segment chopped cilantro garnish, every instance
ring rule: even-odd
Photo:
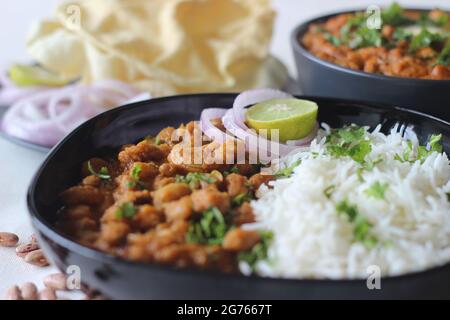
[[[329,187],[325,188],[323,192],[324,192],[324,194],[327,198],[331,198],[332,193],[333,193],[336,188],[336,186],[334,185],[330,185]]]
[[[371,29],[364,25],[359,28],[355,31],[354,36],[349,42],[348,44],[350,48],[354,49],[366,47],[381,47],[383,43],[382,35],[380,30],[376,29]]]
[[[241,205],[245,202],[252,200],[252,195],[248,192],[244,193],[242,193],[233,198],[232,201],[233,206],[235,206],[237,207]]]
[[[407,41],[411,39],[412,38],[412,34],[408,32],[406,32],[404,28],[398,28],[394,31],[393,35],[393,39],[397,41]]]
[[[142,167],[140,165],[136,164],[133,168],[131,172],[130,179],[127,184],[129,188],[133,188],[137,187],[142,188],[144,187],[141,181],[139,176],[142,171]]]
[[[450,41],[448,41],[444,48],[439,55],[436,63],[442,65],[446,67],[450,67]]]
[[[377,181],[378,182],[373,183],[369,188],[365,190],[366,194],[374,198],[381,199],[385,199],[385,193],[390,184],[386,183],[381,183]]]
[[[328,31],[322,28],[319,28],[318,31],[323,35],[326,40],[335,46],[338,46],[342,44],[342,41],[337,37]]]
[[[412,141],[408,140],[407,145],[402,155],[395,154],[394,159],[403,162],[408,162],[413,163],[418,160],[423,163],[430,154],[434,152],[442,153],[443,149],[441,144],[442,134],[436,135],[432,134],[428,141],[427,146],[423,146],[419,145],[417,148],[416,156],[414,153],[414,149]]]
[[[333,157],[343,157],[348,156],[358,163],[363,164],[366,156],[371,152],[372,148],[370,140],[367,140],[365,136],[365,129],[356,125],[352,125],[339,129],[335,129],[327,136],[326,143],[327,150]]]
[[[413,52],[421,48],[426,47],[430,47],[433,43],[437,43],[442,42],[445,40],[445,36],[439,33],[434,33],[430,32],[427,28],[422,28],[421,32],[412,38],[409,48],[409,50]]]
[[[208,210],[204,212],[199,220],[195,221],[191,221],[189,227],[188,231],[186,235],[186,241],[189,243],[193,243],[208,244],[212,245],[217,244],[221,244],[223,240],[226,233],[230,228],[227,224],[220,210],[215,207],[213,207]]]
[[[239,253],[237,258],[239,262],[246,262],[254,272],[254,270],[257,262],[263,260],[267,259],[268,253],[268,249],[270,245],[273,240],[273,233],[269,231],[259,231],[260,238],[260,242],[258,243],[249,250],[245,251]]]
[[[236,166],[234,166],[228,171],[223,172],[223,176],[225,177],[232,173],[234,173],[239,174],[240,172],[239,168]]]
[[[406,147],[404,150],[402,155],[395,154],[394,159],[399,161],[402,162],[408,162],[410,161],[410,157],[413,152],[413,145],[411,140],[409,140],[405,143],[407,143]]]
[[[133,218],[135,215],[137,210],[133,204],[134,203],[129,202],[126,202],[122,203],[115,213],[116,218],[118,219],[129,218]]]
[[[95,172],[95,171],[92,166],[90,159],[87,163],[88,169],[91,174],[94,175],[103,180],[109,180],[111,179],[111,175],[110,175],[107,167],[103,166],[99,171],[100,172]]]
[[[390,6],[383,10],[381,14],[383,22],[384,23],[393,26],[399,26],[414,23],[414,21],[404,15],[404,11],[402,7],[396,2],[395,2],[390,5]]]
[[[429,142],[428,143],[430,152],[436,152],[441,153],[443,152],[443,148],[440,142],[442,138],[442,134],[434,135],[434,134],[429,138]]]
[[[159,136],[158,135],[155,139],[155,145],[160,145],[161,144],[161,140]]]
[[[366,22],[366,18],[364,14],[362,13],[356,13],[354,17],[350,18],[341,28],[340,33],[342,38],[344,42],[348,42],[350,40],[350,36],[353,29],[357,28],[364,25]]]
[[[275,173],[275,177],[278,178],[287,178],[291,176],[295,168],[301,164],[301,160],[299,159],[297,160],[289,166],[285,168],[281,169],[277,172]]]
[[[383,158],[381,156],[377,156],[373,161],[371,160],[367,160],[363,165],[363,169],[368,170],[366,171],[371,171],[376,165],[382,162],[383,162]]]
[[[356,205],[351,205],[345,200],[344,200],[337,204],[336,209],[339,214],[345,214],[350,222],[354,224],[354,228],[353,232],[355,241],[361,242],[369,249],[374,247],[378,242],[377,238],[371,234],[372,226],[368,220],[360,214]]]
[[[176,182],[181,183],[185,183],[189,185],[191,189],[195,189],[199,187],[201,181],[210,184],[215,183],[217,180],[213,177],[208,174],[191,172],[184,176],[177,175],[176,178]]]

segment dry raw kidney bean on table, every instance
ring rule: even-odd
[[[16,246],[19,240],[19,238],[16,234],[8,232],[0,232],[0,246],[8,247],[12,247]]]

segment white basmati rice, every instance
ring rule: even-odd
[[[285,165],[301,158],[301,163],[290,178],[273,181],[270,189],[263,185],[258,192],[258,199],[251,203],[258,222],[244,227],[272,230],[274,237],[268,252],[268,259],[256,264],[256,272],[262,276],[297,278],[366,278],[368,266],[377,265],[384,275],[396,275],[416,271],[450,262],[450,206],[446,193],[450,192],[450,164],[446,154],[433,153],[422,163],[401,162],[393,158],[397,154],[402,154],[407,145],[396,127],[388,136],[381,133],[378,126],[373,132],[366,134],[372,142],[372,150],[367,159],[384,159],[372,170],[362,172],[363,182],[358,173],[359,165],[349,157],[335,158],[326,153],[325,138],[326,132],[322,130],[319,136],[309,148],[282,160]],[[374,249],[354,240],[354,226],[345,215],[339,214],[335,206],[344,199],[357,206],[360,213],[373,225],[372,232],[378,240]],[[369,197],[365,191],[376,181],[389,184],[384,200]],[[407,135],[417,148],[417,139],[411,129],[407,129]],[[329,199],[323,191],[332,184],[336,188]],[[241,265],[241,271],[248,272],[248,266]]]

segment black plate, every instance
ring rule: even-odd
[[[272,279],[177,269],[166,266],[128,262],[77,244],[55,230],[54,225],[58,209],[62,206],[57,196],[61,191],[78,182],[81,163],[87,159],[116,151],[121,145],[134,142],[149,134],[154,134],[164,127],[173,126],[198,118],[202,109],[206,107],[222,107],[232,105],[235,94],[205,94],[169,97],[140,102],[108,111],[82,124],[51,151],[34,178],[28,192],[28,205],[33,223],[45,253],[62,271],[71,265],[80,266],[83,282],[112,298],[191,299],[203,298],[248,299],[362,298],[450,298],[450,265],[419,273],[382,279],[382,290],[367,290],[366,280],[300,280]],[[319,103],[319,118],[333,127],[354,123],[373,127],[381,122],[383,132],[387,132],[397,123],[413,126],[422,143],[433,133],[442,133],[445,151],[450,152],[450,124],[432,117],[398,108],[377,106],[356,102],[332,99],[305,97]]]
[[[334,16],[341,14],[365,11],[366,10],[365,9],[339,12],[312,19],[301,24],[294,29],[291,35],[291,43],[298,72],[298,81],[303,94],[327,97],[334,97],[346,99],[354,99],[379,103],[384,103],[408,108],[437,116],[448,121],[450,120],[450,80],[435,80],[408,78],[393,77],[353,70],[329,62],[316,57],[300,44],[299,40],[306,32],[310,24],[323,22]],[[409,10],[424,11],[430,10],[413,8]]]

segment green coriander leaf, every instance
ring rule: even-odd
[[[336,209],[339,214],[345,214],[348,218],[349,222],[353,223],[354,227],[353,234],[354,232],[354,240],[362,243],[369,249],[374,247],[378,242],[377,238],[371,234],[372,228],[373,226],[360,214],[356,205],[349,204],[347,200],[344,200],[337,204]]]
[[[372,171],[376,165],[382,162],[383,162],[383,158],[380,156],[379,156],[373,160],[374,161],[369,160],[364,163],[362,167],[363,169],[368,171]]]
[[[184,176],[177,175],[176,178],[176,182],[180,183],[184,183],[188,184],[191,188],[191,189],[195,189],[199,187],[201,182],[206,182],[204,183],[210,184],[215,183],[217,180],[213,177],[208,174],[204,173],[200,173],[192,172]]]
[[[329,187],[325,188],[323,192],[324,192],[324,194],[328,199],[331,198],[333,192],[335,191],[336,187],[335,185],[330,185]]]
[[[410,51],[413,52],[421,48],[425,47],[429,47],[434,43],[444,42],[445,38],[442,34],[438,33],[433,33],[429,31],[425,28],[422,28],[421,32],[412,38],[409,48]]]
[[[160,145],[161,144],[161,140],[159,136],[158,135],[155,139],[155,145]]]
[[[358,179],[360,182],[364,182],[365,181],[363,175],[364,171],[364,167],[361,167],[357,169],[357,175]]]
[[[366,18],[364,14],[362,13],[356,13],[353,17],[348,20],[347,23],[342,26],[340,31],[342,42],[348,43],[354,30],[359,28],[365,25],[366,23]]]
[[[202,213],[200,219],[196,220],[191,220],[188,231],[186,235],[186,241],[189,243],[193,243],[208,244],[212,245],[217,244],[221,244],[226,233],[232,227],[227,224],[220,210],[215,207],[213,207],[208,210]]]
[[[414,23],[414,20],[411,19],[405,16],[403,8],[396,2],[395,2],[390,5],[390,6],[383,10],[382,11],[381,15],[382,17],[383,23],[393,26],[398,26],[410,24]]]
[[[244,262],[248,264],[254,273],[257,262],[263,260],[267,259],[268,254],[268,250],[273,240],[273,233],[269,231],[259,231],[260,239],[259,243],[258,243],[249,250],[240,252],[237,257],[238,262]]]
[[[368,155],[371,151],[372,150],[371,143],[369,140],[363,140],[351,148],[350,148],[349,152],[349,156],[355,161],[360,163],[364,163],[366,155]]]
[[[139,188],[143,189],[144,187],[143,183],[140,180],[140,176],[139,176],[142,171],[142,169],[141,165],[137,164],[136,163],[133,168],[130,175],[130,179],[127,184],[128,187],[131,188],[139,187]]]
[[[336,208],[339,214],[344,214],[348,217],[350,222],[353,222],[356,218],[358,214],[359,214],[356,206],[352,205],[351,205],[345,200],[344,200],[337,204]]]
[[[139,179],[139,175],[142,171],[142,167],[139,165],[135,165],[133,168],[131,175],[132,178],[135,179]]]
[[[111,179],[111,175],[109,174],[108,169],[107,167],[101,167],[101,168],[98,173],[96,172],[95,171],[92,166],[90,159],[87,163],[88,169],[91,174],[94,175],[103,180],[109,180]]]
[[[437,62],[437,64],[442,65],[448,67],[450,66],[450,41],[448,41],[444,48],[442,50],[438,57]]]
[[[385,199],[385,193],[390,184],[386,183],[381,183],[377,181],[378,182],[373,183],[369,188],[365,190],[366,194],[374,198],[381,199]]]
[[[372,148],[370,140],[366,140],[364,128],[353,125],[338,129],[334,129],[326,138],[326,147],[328,152],[335,157],[343,157],[348,156],[357,162],[363,164],[367,155],[371,152]]]
[[[392,36],[394,37],[392,38],[398,42],[401,41],[408,41],[412,38],[412,34],[408,32],[404,31],[406,30],[402,28],[397,28],[394,32]]]
[[[240,172],[239,168],[237,166],[233,166],[230,171],[232,173],[234,173],[239,174]]]
[[[130,219],[134,217],[137,211],[133,203],[129,202],[125,202],[121,204],[121,205],[117,210],[115,214],[115,215],[117,219],[130,218]]]
[[[275,177],[278,178],[287,178],[291,176],[295,168],[301,164],[301,159],[299,159],[297,160],[289,166],[280,170],[279,171],[275,173]]]
[[[225,171],[223,174],[224,177],[228,176],[229,174],[234,173],[239,174],[240,172],[239,168],[237,166],[233,166],[230,170],[231,171]]]
[[[318,28],[317,31],[321,33],[327,41],[334,45],[334,46],[338,46],[342,44],[342,41],[337,37],[328,31],[322,28]]]
[[[325,39],[335,46],[340,46],[342,43],[342,41],[337,37],[330,33],[325,33],[324,35]]]
[[[443,149],[441,142],[442,134],[435,135],[434,134],[430,136],[428,141],[427,146],[423,146],[419,145],[417,148],[417,154],[418,155],[414,156],[413,151],[413,146],[412,141],[408,140],[407,142],[407,146],[404,151],[402,156],[395,155],[394,159],[403,162],[408,162],[413,163],[418,160],[420,160],[422,164],[429,155],[435,152],[442,153]]]
[[[349,47],[353,49],[368,47],[381,47],[383,43],[382,35],[380,30],[376,29],[371,29],[364,25],[357,30],[356,31],[353,38],[349,42]]]
[[[441,153],[443,152],[443,148],[440,142],[442,138],[442,134],[438,134],[438,135],[433,134],[429,139],[429,140],[428,144],[431,152],[436,152]]]
[[[233,206],[237,207],[242,205],[244,202],[248,202],[252,200],[252,196],[248,192],[246,193],[242,193],[233,198],[232,201]]]

